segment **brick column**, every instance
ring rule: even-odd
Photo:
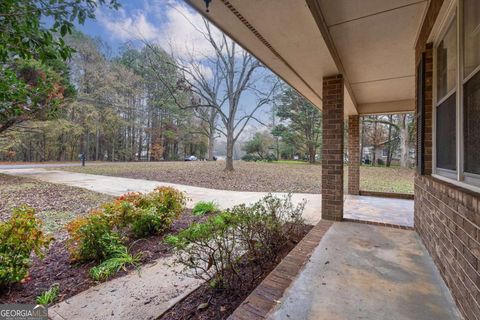
[[[353,195],[359,195],[360,185],[360,136],[359,119],[359,115],[350,115],[348,121],[348,151],[349,155],[348,170],[348,194]]]
[[[343,195],[344,191],[343,174],[344,126],[344,84],[342,75],[323,78],[323,131],[322,140],[323,144],[322,149],[322,219],[333,220],[340,221],[343,217]]]

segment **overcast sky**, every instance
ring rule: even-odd
[[[200,58],[214,54],[210,45],[196,29],[202,29],[204,24],[201,16],[182,0],[119,0],[121,8],[116,11],[103,8],[96,9],[96,21],[87,21],[84,26],[79,26],[80,30],[93,37],[99,37],[111,47],[113,55],[118,54],[121,47],[126,42],[141,46],[141,39],[157,43],[167,51],[177,57],[185,57],[188,53],[196,55]],[[239,113],[239,118],[255,105],[256,98],[250,94],[245,94],[240,102],[240,106],[243,112]],[[246,138],[256,131],[265,130],[256,123],[250,122],[243,138]],[[262,121],[268,121],[270,109],[267,105],[259,115]],[[209,71],[207,67],[205,72],[208,76]],[[220,34],[219,30],[215,31]]]

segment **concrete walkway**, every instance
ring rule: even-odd
[[[0,169],[0,173],[30,178],[53,183],[57,183],[86,189],[114,196],[118,196],[131,191],[148,192],[160,185],[173,187],[186,193],[190,199],[187,205],[190,209],[197,201],[214,201],[222,208],[227,208],[243,203],[252,204],[268,194],[267,192],[249,192],[211,189],[156,181],[77,173],[55,170],[47,170],[43,168],[24,168],[20,169]],[[413,227],[413,200],[389,199],[361,196],[346,196],[344,218],[355,219]],[[296,193],[291,195],[293,203],[299,203],[305,199],[307,203],[304,212],[304,217],[307,223],[316,224],[321,218],[321,194]],[[281,196],[287,193],[272,193]]]
[[[53,320],[90,320],[123,319],[127,320],[136,319],[155,319],[179,301],[201,285],[203,281],[178,274],[182,267],[178,265],[173,265],[173,257],[158,259],[156,263],[143,266],[139,272],[133,271],[125,276],[111,280],[86,290],[49,308],[49,317]]]
[[[461,318],[449,291],[416,232],[355,223],[342,222],[333,224],[321,240],[304,269],[286,292],[277,307],[271,314],[270,319],[322,320],[342,319],[343,320],[358,319],[381,320],[385,319],[400,320],[452,320]]]

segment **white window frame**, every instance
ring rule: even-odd
[[[432,118],[432,152],[433,176],[439,179],[479,193],[480,193],[480,175],[469,173],[464,171],[464,127],[463,116],[464,112],[463,99],[464,84],[480,71],[480,65],[469,75],[465,79],[464,74],[464,48],[463,25],[464,21],[463,16],[463,4],[464,0],[452,0],[448,5],[445,16],[439,25],[438,31],[435,35],[433,41],[433,78],[432,89],[433,93]],[[436,130],[437,114],[437,107],[454,93],[456,94],[456,170],[449,170],[437,167],[437,152],[436,147],[437,137]],[[443,39],[454,17],[456,17],[457,47],[457,62],[456,87],[449,92],[439,101],[437,101],[437,49],[439,44]]]

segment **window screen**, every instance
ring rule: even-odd
[[[480,175],[480,72],[476,72],[478,73],[470,79],[464,86],[464,168],[465,172],[472,173]]]
[[[456,170],[456,94],[453,94],[436,108],[436,145],[437,155],[436,159],[437,161],[436,166],[443,169]]]

